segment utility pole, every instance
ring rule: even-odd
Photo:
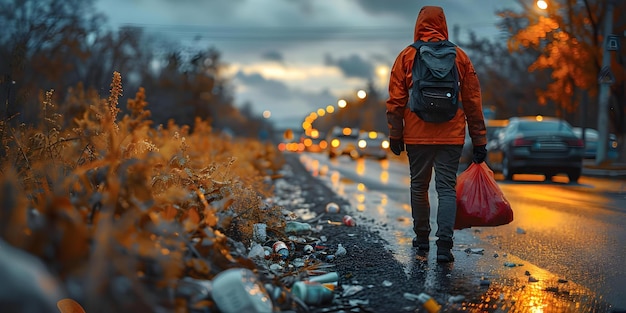
[[[603,31],[604,41],[602,67],[598,80],[600,85],[599,88],[598,126],[599,135],[597,149],[596,159],[595,163],[598,165],[604,163],[607,158],[609,127],[608,113],[610,96],[610,85],[614,82],[609,78],[613,76],[610,72],[611,58],[609,47],[610,43],[609,38],[612,31],[613,19],[613,0],[608,0],[607,5],[606,14],[604,20],[604,33]]]

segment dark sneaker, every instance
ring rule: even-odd
[[[437,252],[437,262],[440,263],[449,263],[454,262],[454,257],[450,249],[447,249],[439,248]]]
[[[430,244],[428,240],[426,239],[427,240],[418,239],[418,237],[414,237],[412,243],[413,247],[415,247],[422,251],[428,251],[430,247]]]

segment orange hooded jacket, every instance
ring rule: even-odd
[[[486,131],[482,109],[481,91],[477,74],[467,54],[457,46],[456,64],[459,72],[460,86],[459,99],[462,104],[463,109],[458,109],[455,117],[451,121],[440,123],[429,123],[420,119],[416,113],[411,112],[408,106],[409,92],[412,85],[412,69],[416,54],[416,50],[408,45],[397,57],[391,71],[389,86],[389,98],[386,103],[388,125],[391,139],[403,139],[406,144],[432,144],[463,145],[465,138],[465,129],[466,119],[473,145],[486,145]],[[434,6],[424,6],[420,11],[417,18],[414,34],[414,40],[432,41],[448,40],[447,22],[442,8]]]

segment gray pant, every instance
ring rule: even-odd
[[[438,237],[437,246],[450,249],[453,244],[453,236],[456,211],[456,178],[462,149],[462,145],[405,145],[409,161],[411,181],[410,185],[412,214],[414,227],[413,229],[418,238],[423,240],[427,238],[431,230],[430,223],[430,206],[428,192],[431,179],[433,166],[435,171],[435,185],[438,196],[437,229],[436,236]]]

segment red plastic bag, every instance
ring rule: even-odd
[[[458,176],[456,189],[457,201],[457,209],[454,229],[461,229],[476,226],[498,226],[510,223],[513,219],[513,212],[509,202],[505,199],[504,195],[494,179],[493,171],[483,162],[479,164],[473,163],[463,172]]]

